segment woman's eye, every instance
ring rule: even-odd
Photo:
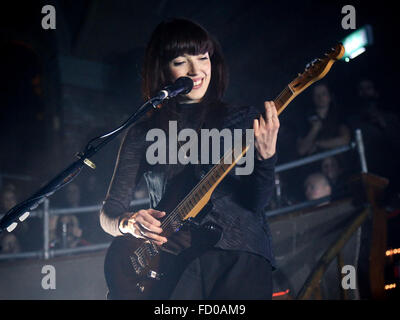
[[[173,62],[174,66],[178,66],[183,64],[185,62],[174,62],[174,64]]]
[[[202,57],[201,56],[200,60],[208,60],[208,57],[206,56]]]

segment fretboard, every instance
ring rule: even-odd
[[[278,115],[283,111],[290,102],[296,96],[290,88],[290,85],[287,85],[284,90],[276,97],[274,101],[277,111]]]

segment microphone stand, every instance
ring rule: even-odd
[[[30,211],[35,209],[51,195],[73,180],[80,172],[85,165],[95,170],[95,164],[88,159],[95,154],[104,146],[117,136],[121,132],[140,118],[148,111],[152,108],[156,109],[157,106],[165,99],[169,98],[167,95],[159,94],[154,97],[138,108],[136,112],[132,115],[122,124],[114,130],[108,133],[90,140],[83,151],[76,154],[77,160],[70,165],[44,186],[29,198],[10,209],[0,221],[0,233],[7,229],[10,232],[16,227],[19,221],[24,221],[28,216]],[[99,141],[97,145],[93,144],[98,141]]]

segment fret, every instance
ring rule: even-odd
[[[190,196],[187,201],[188,201],[191,206],[191,209],[193,209],[196,204],[196,202],[194,198],[192,197],[194,196]]]
[[[185,213],[178,208],[177,211],[176,211],[180,218],[182,219],[187,215]]]
[[[293,94],[293,93],[290,88],[291,87],[286,87],[278,96],[275,100],[274,102],[280,106],[282,106],[286,103],[288,99],[290,99]]]
[[[184,201],[183,204],[183,208],[185,209],[186,213],[189,213],[191,209],[188,202],[186,201]]]
[[[224,173],[225,172],[223,168],[223,164],[222,164],[218,165],[218,166],[216,170],[220,178]]]

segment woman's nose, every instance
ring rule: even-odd
[[[189,70],[189,74],[192,75],[197,75],[199,71],[199,67],[196,62],[191,62],[190,65]]]

